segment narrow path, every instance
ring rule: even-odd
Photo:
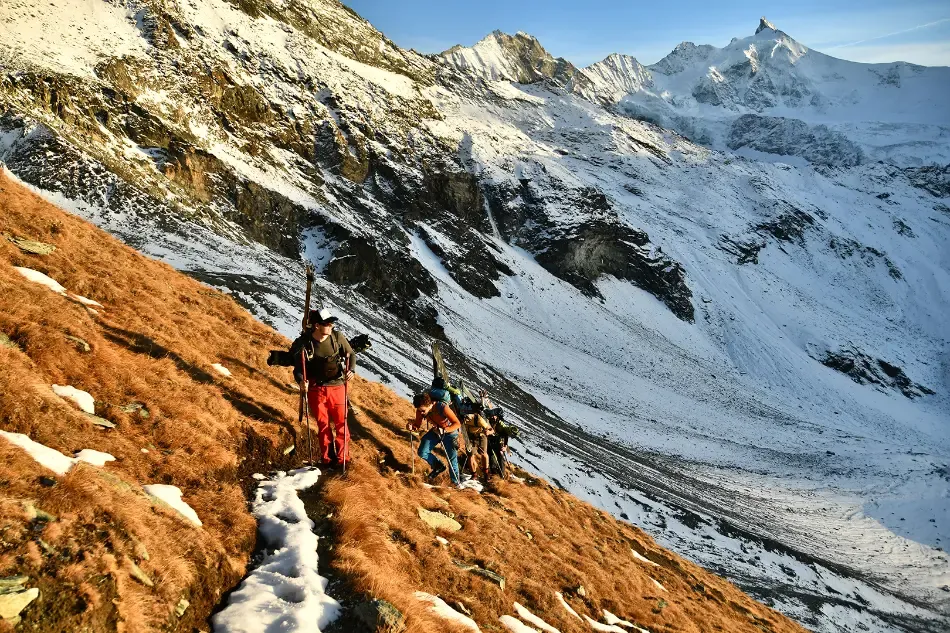
[[[261,478],[251,510],[258,522],[259,545],[263,546],[263,561],[249,572],[239,587],[227,597],[228,604],[211,619],[214,633],[270,633],[274,631],[293,631],[299,633],[322,633],[338,616],[341,610],[339,602],[327,594],[328,579],[319,574],[319,536],[314,532],[315,522],[309,518],[305,504],[297,493],[314,487],[320,478],[320,470],[302,468],[288,472],[280,471],[270,478]]]

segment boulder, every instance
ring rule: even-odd
[[[439,512],[433,512],[420,507],[417,508],[420,519],[435,530],[444,530],[450,532],[455,532],[462,529],[462,525],[457,521]]]
[[[369,601],[358,604],[354,609],[354,613],[359,620],[364,623],[370,630],[381,633],[399,633],[405,630],[405,617],[396,607],[387,601],[379,599]]]
[[[2,594],[0,594],[0,618],[7,620],[13,620],[18,618],[23,609],[39,596],[39,588],[32,588],[24,591]]]
[[[505,587],[505,578],[496,572],[482,568],[477,565],[453,559],[453,564],[460,569],[481,576],[497,585],[503,590]]]
[[[55,246],[41,242],[19,237],[4,233],[4,237],[18,247],[22,251],[29,254],[45,256],[50,254],[57,250]]]
[[[91,347],[89,343],[82,339],[78,337],[66,334],[65,336],[66,340],[74,344],[77,350],[84,353],[88,353],[91,351]]]

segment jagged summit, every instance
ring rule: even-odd
[[[523,83],[532,83],[545,79],[550,79],[565,86],[579,70],[564,58],[556,58],[545,49],[535,37],[520,30],[514,35],[510,35],[499,30],[495,30],[471,47],[455,46],[437,56],[458,68],[494,81],[505,80]]]
[[[760,22],[758,27],[755,32],[755,34],[759,34],[761,31],[766,30],[779,31],[776,27],[763,16],[760,18]]]
[[[613,53],[604,59],[582,69],[572,82],[572,90],[590,100],[611,104],[615,103],[627,94],[653,86],[653,78],[649,70],[634,57],[628,55]]]

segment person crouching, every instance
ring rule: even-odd
[[[416,409],[415,422],[407,424],[410,430],[420,429],[424,421],[432,427],[421,437],[418,455],[428,463],[432,469],[427,478],[433,480],[446,469],[445,464],[431,452],[440,443],[448,458],[451,482],[456,485],[460,484],[456,442],[461,424],[458,418],[450,406],[443,402],[435,402],[428,391],[415,396],[413,402]]]
[[[321,464],[325,466],[344,466],[349,460],[349,432],[347,422],[346,384],[355,372],[355,356],[349,342],[341,332],[334,330],[334,325],[338,319],[327,309],[311,311],[309,321],[312,329],[306,331],[292,344],[290,352],[294,359],[294,376],[307,398],[309,409],[316,422]],[[331,444],[334,449],[331,457]]]

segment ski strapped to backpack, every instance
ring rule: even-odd
[[[300,389],[300,397],[299,406],[298,425],[306,418],[309,464],[313,466],[312,440],[309,417],[309,397],[307,391],[307,387],[306,364],[303,350],[301,350],[301,356],[303,376],[303,383]],[[306,290],[305,307],[302,325],[302,329],[305,333],[309,328],[309,323],[311,292],[315,270],[312,264],[305,264],[306,278]]]

